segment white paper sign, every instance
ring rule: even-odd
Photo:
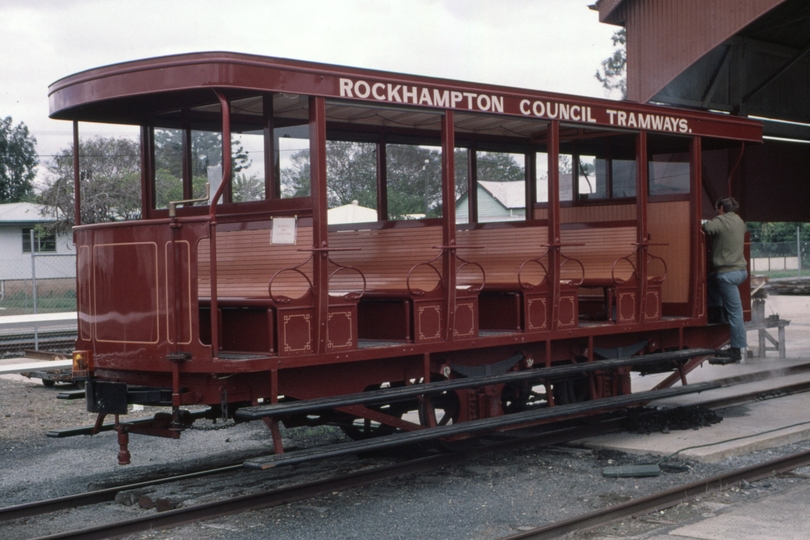
[[[296,244],[296,219],[293,217],[277,217],[273,219],[273,224],[271,240],[272,244]]]

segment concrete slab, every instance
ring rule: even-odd
[[[72,359],[66,360],[40,361],[31,361],[31,359],[25,359],[26,363],[17,363],[0,365],[0,375],[13,374],[24,372],[63,369],[72,367]]]
[[[672,431],[668,434],[652,433],[647,435],[624,433],[608,435],[580,440],[575,443],[593,449],[610,449],[635,454],[651,454],[665,457],[677,452],[680,457],[708,463],[720,461],[728,457],[746,454],[761,449],[774,447],[810,439],[810,421],[807,416],[807,411],[810,407],[810,392],[749,405],[738,406],[731,409],[720,423],[697,430]]]
[[[702,540],[800,540],[807,539],[810,534],[810,513],[806,511],[810,503],[810,486],[804,485],[757,501],[730,507],[722,514],[670,531],[668,535],[655,538],[671,540],[685,539]]]

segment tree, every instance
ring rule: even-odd
[[[388,144],[386,148],[388,213],[391,219],[400,219],[407,215],[426,214],[429,218],[442,216],[441,177],[441,150],[431,147],[400,144]],[[376,144],[339,141],[327,141],[327,194],[329,207],[334,207],[350,203],[356,199],[361,206],[376,208],[377,197]],[[516,162],[510,154],[494,152],[478,152],[478,176],[479,180],[500,181],[524,180],[523,167]],[[310,162],[308,149],[292,154],[289,164],[281,170],[283,197],[298,197],[310,195]],[[467,149],[457,148],[455,152],[456,179],[455,183],[456,199],[467,190]]]
[[[620,90],[622,99],[626,99],[627,95],[626,80],[626,29],[622,28],[614,33],[612,37],[613,44],[616,48],[612,56],[602,61],[601,65],[601,69],[596,71],[595,76],[601,83],[604,88],[609,92],[616,90]]]
[[[36,138],[30,135],[27,126],[21,122],[16,126],[12,128],[12,118],[9,116],[0,121],[0,203],[20,202],[33,197],[33,181],[36,175],[36,168],[38,164],[36,149]]]
[[[138,142],[127,138],[96,138],[80,142],[79,151],[81,198],[81,221],[84,224],[134,219],[140,218],[141,204],[140,165],[140,147]],[[66,232],[74,223],[74,192],[73,147],[60,150],[49,166],[49,177],[40,196],[40,202],[48,207],[46,214],[55,220],[55,228]],[[161,178],[158,174],[157,184],[161,184]],[[181,193],[174,198],[183,198]]]

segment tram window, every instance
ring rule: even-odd
[[[469,170],[469,159],[470,151],[465,148],[456,148],[454,151],[454,161],[455,179],[456,223],[470,223],[469,208],[469,198],[467,195],[469,184],[468,174]]]
[[[526,210],[525,168],[523,155],[498,152],[476,152],[478,209],[478,222],[487,222],[525,220]]]
[[[327,141],[326,146],[327,176],[327,193],[329,209],[328,220],[329,224],[340,223],[377,221],[377,200],[376,143],[342,141]]]
[[[560,201],[573,201],[574,190],[573,192],[572,170],[573,156],[569,154],[565,154],[559,153],[559,189]]]
[[[577,163],[578,171],[578,193],[579,199],[604,199],[608,197],[607,188],[607,180],[606,161],[603,159],[598,159],[594,156],[580,155]]]
[[[233,137],[232,148],[233,175],[232,184],[232,202],[243,202],[265,200],[264,140],[263,133],[253,131],[240,133]]]
[[[192,130],[191,134],[192,174],[192,193],[193,198],[204,196],[206,183],[210,183],[210,192],[212,197],[222,181],[222,139],[221,132],[215,131]],[[236,167],[239,161],[234,161]]]
[[[441,218],[442,214],[441,171],[441,148],[422,145],[388,144],[386,150],[387,199],[389,220],[405,219]]]
[[[548,203],[548,154],[544,152],[538,152],[535,157],[536,167],[536,202],[544,203]]]
[[[650,135],[648,139],[649,154],[648,161],[649,195],[666,195],[690,193],[690,139],[659,135]]]
[[[275,162],[279,163],[281,182],[281,198],[305,197],[311,195],[310,174],[310,151],[309,128],[306,124],[274,129],[275,147],[277,154]]]
[[[184,200],[183,191],[183,131],[179,129],[173,129],[155,128],[154,132],[155,150],[155,208],[160,209],[168,208],[168,203],[173,200]]]
[[[612,183],[612,198],[627,198],[636,196],[636,160],[611,159]]]

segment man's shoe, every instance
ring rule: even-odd
[[[716,357],[708,359],[711,365],[724,365],[739,362],[742,358],[741,349],[739,348],[730,347],[729,349],[715,351]]]

